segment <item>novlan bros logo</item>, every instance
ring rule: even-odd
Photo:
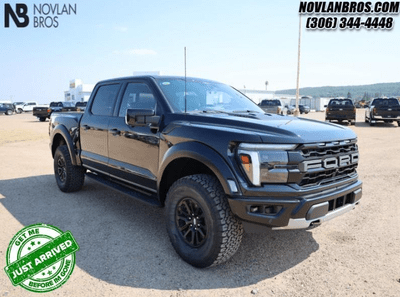
[[[4,11],[5,16],[4,21],[4,26],[9,29],[10,19],[10,15],[13,20],[16,26],[19,28],[27,27],[29,24],[29,18],[27,14],[28,10],[28,8],[26,4],[17,3],[16,6],[16,11],[13,10],[10,4],[5,4]],[[23,20],[22,22],[17,18],[22,18]]]
[[[43,3],[45,4],[33,4],[33,28],[57,28],[59,25],[59,16],[68,15],[77,15],[77,5],[75,4]],[[16,3],[14,10],[11,4],[5,2],[4,7],[4,27],[9,29],[10,25],[10,20],[11,18],[17,28],[24,28],[28,26],[30,22],[30,18],[28,14],[28,6],[23,3]]]

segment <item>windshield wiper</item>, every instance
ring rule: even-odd
[[[232,113],[260,113],[259,111],[249,110],[235,110],[237,111],[232,111]]]

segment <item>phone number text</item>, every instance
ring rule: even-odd
[[[394,25],[394,21],[392,17],[369,17],[365,18],[357,17],[343,17],[339,18],[335,17],[308,17],[306,21],[306,28],[311,30],[326,29],[359,29],[363,28],[368,29],[392,29]]]

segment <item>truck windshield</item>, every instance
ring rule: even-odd
[[[188,112],[205,111],[237,112],[240,111],[256,112],[265,113],[255,103],[245,96],[231,87],[224,84],[215,82],[198,79],[188,78],[186,82],[186,107]],[[157,81],[159,86],[175,112],[185,112],[185,80],[182,78],[158,78]]]

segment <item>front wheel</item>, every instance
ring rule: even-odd
[[[175,182],[169,190],[167,195],[166,204],[166,222],[168,234],[173,247],[183,260],[196,267],[203,268],[217,265],[226,261],[235,254],[240,245],[243,233],[243,227],[241,221],[235,218],[226,199],[225,194],[219,182],[216,178],[209,175],[199,174],[184,177]]]
[[[13,111],[11,110],[7,110],[6,113],[6,115],[12,115]]]
[[[70,192],[79,191],[83,186],[85,174],[85,169],[80,166],[76,166],[72,165],[71,158],[69,151],[66,145],[62,145],[57,148],[54,157],[54,171],[57,184],[60,190],[64,192]]]

